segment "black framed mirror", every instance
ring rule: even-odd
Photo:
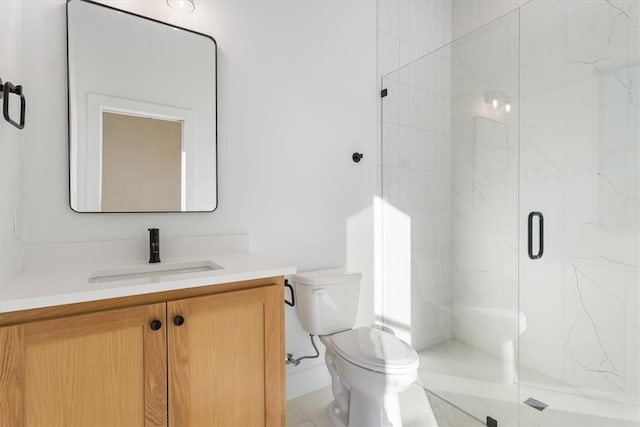
[[[71,209],[78,212],[199,212],[216,210],[217,203],[217,45],[213,37],[86,0],[67,0],[68,101],[69,105],[69,196]]]

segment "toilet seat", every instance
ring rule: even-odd
[[[354,365],[373,371],[386,374],[404,374],[417,370],[419,363],[419,359],[415,350],[402,340],[389,333],[369,327],[362,327],[335,334],[329,337],[337,354]]]

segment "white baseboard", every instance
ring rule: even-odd
[[[328,386],[331,384],[331,379],[326,366],[323,364],[307,370],[287,375],[286,380],[286,399],[290,400],[300,396]]]

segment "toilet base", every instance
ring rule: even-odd
[[[330,419],[335,427],[347,427],[346,420],[346,414],[342,413],[337,407],[335,401],[332,401],[327,408],[327,412]]]
[[[398,394],[388,394],[381,396],[373,396],[366,392],[352,388],[350,396],[349,427],[368,427],[372,426],[389,427],[402,427],[400,408]]]
[[[383,399],[376,399],[371,396],[357,392],[351,394],[350,407],[355,408],[367,408],[366,411],[357,410],[346,413],[338,408],[334,400],[327,406],[327,413],[332,422],[335,427],[368,427],[373,426],[396,427],[402,427],[401,416],[398,395],[387,396]]]
[[[331,376],[333,400],[327,408],[327,412],[334,425],[338,427],[402,427],[399,399],[399,394],[415,382],[417,375],[417,365],[402,373],[381,373],[357,366],[337,355],[330,341],[325,337],[321,337],[321,341],[326,345],[325,362]]]

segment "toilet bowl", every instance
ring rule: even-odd
[[[513,309],[458,305],[454,305],[452,314],[453,320],[453,334],[456,339],[474,347],[495,355],[502,362],[502,372],[499,378],[496,378],[496,382],[505,383],[512,383],[516,381],[515,356],[517,352],[516,345],[517,339],[526,329],[526,314]]]
[[[359,297],[360,273],[349,273],[339,269],[331,269],[298,274],[292,277],[295,287],[298,312],[303,328],[312,335],[318,335],[326,348],[325,361],[332,379],[332,391],[334,398],[328,408],[329,416],[336,426],[388,426],[401,427],[401,422],[398,394],[406,389],[416,380],[419,363],[418,355],[412,347],[392,334],[372,326],[354,328]]]
[[[362,327],[320,338],[326,347],[325,358],[332,380],[333,401],[328,408],[329,415],[336,426],[401,426],[400,408],[398,395],[416,381],[419,363],[418,355],[408,344],[389,333],[370,327]]]

